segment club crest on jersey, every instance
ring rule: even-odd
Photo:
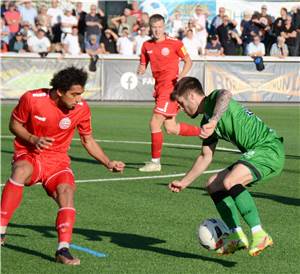
[[[165,56],[169,55],[170,51],[169,48],[165,47],[163,49],[162,47],[161,53],[164,57]]]
[[[59,123],[59,127],[62,129],[67,129],[69,128],[71,124],[71,120],[67,117],[62,119],[61,119]]]

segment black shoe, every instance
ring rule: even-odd
[[[93,55],[95,56],[91,56],[89,67],[89,69],[91,72],[95,72],[97,70],[96,65],[99,58],[98,55]]]
[[[56,251],[55,256],[56,262],[69,265],[80,265],[80,260],[78,258],[74,258],[70,253],[68,248],[61,248],[61,249]]]

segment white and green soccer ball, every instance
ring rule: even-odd
[[[210,218],[203,221],[200,225],[197,232],[198,238],[201,245],[205,248],[209,250],[215,250],[219,248],[223,245],[223,238],[229,234],[229,229],[227,226],[222,220],[214,218]]]

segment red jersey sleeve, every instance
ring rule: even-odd
[[[142,46],[140,60],[140,64],[143,65],[147,66],[147,65],[149,61],[148,55],[147,52],[145,45],[145,41]]]
[[[84,108],[85,108],[83,112],[82,117],[77,126],[78,132],[81,135],[89,135],[92,133],[91,118],[91,114],[89,106],[85,103],[84,104]]]
[[[182,42],[178,40],[176,44],[176,52],[180,58],[184,59],[187,54],[188,56],[188,54],[183,43]]]
[[[23,123],[23,124],[27,122],[29,117],[30,117],[32,102],[32,94],[29,92],[27,92],[23,95],[22,95],[19,101],[17,106],[14,109],[12,113],[12,117],[21,123]]]

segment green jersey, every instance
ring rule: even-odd
[[[264,144],[280,138],[273,129],[267,127],[263,121],[243,106],[233,99],[231,99],[226,111],[223,114],[216,127],[214,134],[210,137],[203,141],[203,145],[208,145],[218,141],[218,139],[223,139],[232,143],[243,153],[253,149]],[[204,116],[201,122],[201,125],[206,124],[213,115],[215,105],[219,90],[214,90],[210,95],[205,98],[204,107]]]

